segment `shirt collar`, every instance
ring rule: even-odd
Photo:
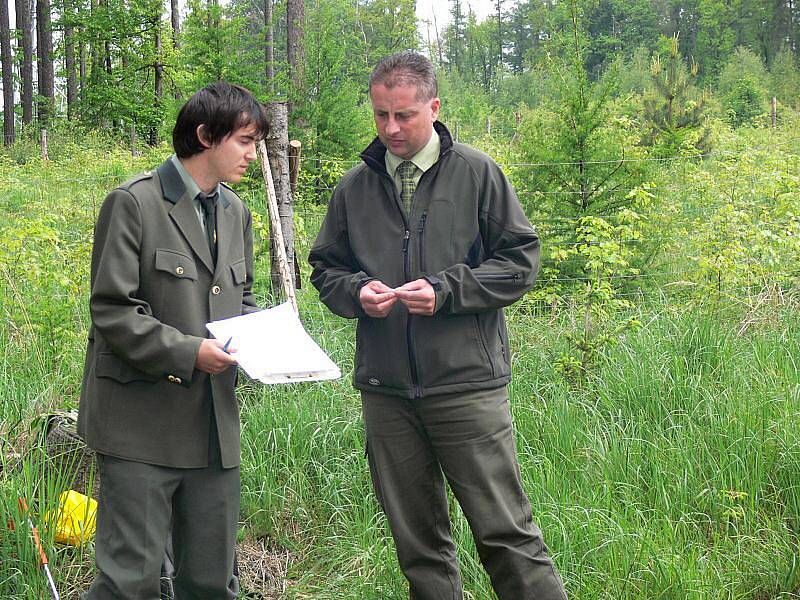
[[[394,176],[399,165],[407,160],[415,164],[423,173],[429,169],[437,162],[439,155],[441,142],[438,134],[433,129],[431,137],[425,146],[409,159],[404,159],[393,154],[387,148],[386,155],[386,161],[387,171]]]
[[[202,191],[181,162],[177,155],[173,154],[170,158],[178,173],[187,191],[193,199],[196,199],[197,197]],[[219,193],[220,188],[219,183],[209,196],[213,196]]]

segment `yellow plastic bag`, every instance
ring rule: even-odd
[[[79,546],[92,539],[95,533],[97,504],[95,500],[73,490],[68,490],[59,496],[58,518],[55,522],[55,541],[71,545]],[[50,521],[50,513],[47,520]]]

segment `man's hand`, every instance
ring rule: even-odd
[[[397,297],[407,308],[410,314],[429,316],[434,315],[436,301],[435,292],[430,283],[426,279],[422,278],[410,282],[394,290]]]
[[[376,318],[383,318],[387,316],[397,299],[395,292],[396,291],[377,280],[372,280],[363,286],[359,293],[359,300],[362,307],[368,316]]]
[[[195,368],[213,375],[217,375],[221,373],[231,366],[238,363],[231,354],[236,350],[229,348],[228,353],[222,350],[223,345],[220,341],[213,339],[204,339],[201,343],[197,356],[195,364]]]

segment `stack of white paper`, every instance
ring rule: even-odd
[[[339,378],[341,374],[339,369],[307,333],[291,305],[287,302],[270,309],[209,323],[207,327],[214,337],[224,343],[231,339],[231,347],[237,349],[233,356],[249,377],[267,383],[285,383]]]

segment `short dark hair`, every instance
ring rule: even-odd
[[[417,90],[416,98],[419,102],[434,99],[438,94],[438,85],[433,65],[428,58],[416,52],[407,50],[392,55],[381,60],[372,71],[369,81],[370,92],[375,85],[381,84],[391,89],[396,86],[415,86]]]
[[[268,132],[267,118],[263,107],[248,90],[240,86],[224,82],[217,82],[207,86],[193,94],[180,110],[172,133],[173,147],[178,158],[187,158],[200,153],[207,148],[198,139],[197,128],[204,124],[207,141],[214,145],[220,142],[235,130],[254,124],[259,137],[263,138]]]

